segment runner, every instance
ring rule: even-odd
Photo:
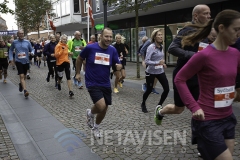
[[[182,47],[181,43],[182,37],[187,36],[187,34],[192,33],[194,29],[190,27],[184,27],[183,29],[179,31],[177,36],[176,37],[170,45],[168,51],[171,54],[178,57],[177,65],[176,66],[173,72],[173,78],[174,100],[174,104],[169,104],[162,108],[161,106],[157,106],[155,111],[154,118],[155,122],[157,125],[161,125],[162,121],[163,118],[165,114],[181,114],[184,110],[185,106],[181,99],[174,82],[175,77],[179,71],[187,62],[198,50],[199,46],[199,43],[197,43],[193,46],[188,46]],[[203,25],[207,23],[210,19],[210,8],[206,5],[198,5],[194,7],[192,14],[192,23],[195,24],[199,24]],[[191,91],[191,93],[194,97],[196,101],[197,100],[199,96],[199,87],[198,82],[196,74],[195,76],[188,80],[188,86]],[[205,43],[209,43],[205,40],[204,41]],[[209,35],[206,35],[206,39],[207,37]]]
[[[41,45],[39,40],[37,40],[35,45],[34,46],[35,54],[37,57],[37,65],[39,69],[41,64],[42,52],[43,49],[42,45]]]
[[[211,19],[207,25],[190,25],[190,27],[196,27],[197,31],[193,34],[183,37],[182,42],[183,47],[193,45],[205,38],[210,32],[212,27],[213,26],[217,33],[217,37],[215,41],[190,59],[186,65],[178,72],[174,81],[180,96],[186,106],[192,113],[192,143],[198,145],[198,149],[204,160],[232,160],[233,156],[235,132],[235,127],[237,123],[236,117],[233,115],[232,104],[234,97],[236,72],[240,72],[240,55],[238,50],[228,46],[235,43],[240,32],[240,13],[233,10],[223,10],[216,16],[214,21]],[[187,85],[187,80],[196,74],[198,75],[200,90],[199,100],[195,100]]]
[[[69,95],[70,97],[74,96],[74,94],[72,90],[72,84],[70,76],[70,65],[69,56],[73,56],[71,55],[73,54],[68,51],[67,40],[67,36],[65,34],[60,37],[60,42],[56,45],[55,50],[55,54],[54,54],[56,58],[56,62],[58,74],[58,82],[57,87],[58,85],[58,90],[61,90],[61,83],[63,76],[63,71],[65,70],[66,77],[67,81],[67,83],[69,90]]]
[[[121,37],[123,37],[119,34],[116,34],[115,38],[116,42],[113,46],[115,47],[118,53],[118,55],[122,65],[122,69],[119,71],[117,70],[115,65],[112,66],[113,72],[116,78],[115,77],[114,86],[114,93],[118,93],[119,92],[118,88],[118,84],[121,89],[123,87],[122,82],[125,79],[126,75],[125,70],[126,58],[125,58],[127,53],[126,53],[124,44],[121,43]]]
[[[112,40],[112,36],[113,34],[111,28],[103,28],[101,35],[101,40],[97,43],[92,44],[85,47],[80,54],[77,59],[76,64],[76,80],[81,81],[80,71],[84,59],[86,59],[86,67],[85,82],[86,86],[94,104],[92,109],[87,109],[86,113],[87,115],[87,123],[90,128],[92,128],[95,137],[100,138],[101,136],[99,130],[99,126],[106,114],[108,106],[111,105],[112,97],[111,93],[112,93],[109,75],[110,75],[110,70],[111,66],[115,65],[118,72],[122,66],[118,58],[118,54],[115,48],[111,46]],[[96,122],[94,125],[94,115],[96,115]]]
[[[55,73],[55,86],[57,89],[57,81],[58,79],[56,65],[56,58],[54,57],[54,53],[56,45],[57,45],[56,43],[56,39],[54,35],[52,33],[50,36],[50,42],[48,43],[44,46],[44,50],[43,52],[47,57],[47,61],[48,71],[49,69],[48,74],[46,80],[48,83],[50,80],[50,76],[51,74],[53,78],[54,76],[54,71]]]
[[[142,112],[146,113],[148,112],[146,106],[146,101],[149,95],[152,91],[153,86],[155,78],[156,80],[157,78],[163,88],[163,92],[159,101],[158,106],[162,106],[163,103],[167,97],[167,96],[169,92],[169,86],[167,78],[164,71],[164,68],[166,68],[166,65],[164,59],[164,55],[162,43],[163,43],[163,37],[162,33],[160,29],[156,30],[154,30],[151,35],[151,43],[148,48],[147,51],[145,59],[145,62],[147,66],[146,71],[146,76],[147,88],[146,92],[144,92],[143,96],[143,100],[141,105],[142,111]]]
[[[19,89],[20,92],[24,91],[24,96],[27,97],[29,96],[29,92],[26,89],[26,84],[25,80],[26,78],[27,70],[29,70],[29,53],[30,51],[33,55],[33,49],[29,41],[28,40],[24,40],[24,32],[21,30],[20,29],[17,33],[18,39],[13,41],[9,50],[9,60],[13,65],[13,52],[15,48],[15,61],[18,72],[19,78],[20,78]]]
[[[7,79],[6,81],[7,76],[8,62],[8,47],[3,40],[1,36],[0,38],[0,80],[2,80],[2,75],[4,75],[3,83],[7,83]]]
[[[76,59],[77,57],[80,53],[82,49],[86,46],[86,42],[81,37],[81,32],[77,31],[75,31],[74,36],[74,38],[68,41],[69,53],[70,51],[73,55],[72,56],[73,69],[75,70],[76,66]],[[75,76],[73,76],[73,81],[76,86],[78,86],[79,89],[82,89],[83,88],[82,83],[77,81],[75,78]]]

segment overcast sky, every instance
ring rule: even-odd
[[[1,14],[1,16],[4,20],[5,19],[8,29],[9,30],[13,30],[11,29],[16,30],[18,29],[16,24],[16,20],[14,19],[14,15],[8,14]],[[15,5],[13,1],[14,0],[7,0],[9,1],[8,6],[8,8],[12,9],[14,12],[15,8]],[[1,3],[5,0],[0,0],[0,4]]]

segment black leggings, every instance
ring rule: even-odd
[[[72,57],[72,61],[74,70],[76,70],[76,59],[73,59]]]
[[[54,76],[54,72],[55,72],[55,82],[57,82],[58,78],[57,70],[56,65],[56,61],[52,62],[51,63],[48,59],[47,62],[47,64],[49,72],[48,73],[48,77],[50,77],[50,75]],[[54,70],[53,69],[54,67]]]
[[[66,79],[68,80],[72,79],[70,77],[70,63],[66,62],[61,63],[63,64],[57,66],[58,76],[58,77],[60,81],[63,77],[63,72],[65,69]]]
[[[167,98],[169,91],[169,84],[167,78],[165,74],[165,71],[164,73],[158,74],[152,74],[146,73],[147,90],[146,91],[143,95],[143,102],[144,104],[147,99],[149,95],[152,91],[154,82],[154,79],[157,78],[160,83],[161,84],[163,88],[163,92],[162,94],[159,102],[158,105],[162,105],[166,98]]]

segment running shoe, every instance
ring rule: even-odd
[[[114,93],[118,93],[118,91],[119,93],[118,88],[114,88]]]
[[[29,96],[29,94],[27,90],[24,90],[24,96],[27,97]]]
[[[46,81],[49,82],[50,80],[49,76],[47,76]]]
[[[147,86],[145,82],[143,85],[142,83],[142,91],[144,91],[145,92],[147,88]]]
[[[78,85],[78,81],[76,80],[74,76],[71,78],[73,78],[73,82],[76,87]]]
[[[5,78],[3,82],[5,85],[7,82],[7,80]]]
[[[152,90],[153,95],[154,94],[158,94],[160,93],[156,91],[154,87]]]
[[[15,66],[13,66],[12,69],[15,70]]]
[[[118,82],[119,87],[122,88],[123,86],[121,82]]]
[[[161,105],[157,105],[155,109],[154,116],[154,120],[157,125],[161,125],[162,121],[162,120],[164,116],[160,115],[159,112],[162,108],[162,106]]]
[[[79,89],[83,89],[83,86],[80,80],[80,83],[78,80],[78,87]]]
[[[86,112],[87,121],[87,125],[92,129],[94,125],[94,115],[91,116],[89,115],[91,111],[91,109],[87,109]]]
[[[61,84],[57,84],[57,87],[60,92],[61,89]]]
[[[23,90],[23,88],[20,82],[19,85],[19,92],[22,92]]]
[[[58,85],[56,81],[55,84],[55,88],[58,89]]]
[[[93,127],[92,130],[93,136],[94,134],[95,139],[100,139],[102,136],[98,128],[97,127]]]
[[[30,79],[30,77],[31,76],[27,75],[27,79]]]
[[[198,153],[198,157],[202,158],[201,153]]]
[[[142,112],[147,113],[148,112],[145,104],[143,103],[141,104]]]
[[[69,95],[70,97],[74,96],[74,93],[71,91],[69,91]]]

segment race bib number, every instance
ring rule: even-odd
[[[227,87],[215,88],[214,93],[214,107],[217,108],[221,108],[230,106],[232,104],[235,94],[235,86],[231,86]]]
[[[156,64],[155,69],[158,69],[163,68],[163,65],[157,65]]]
[[[7,58],[8,55],[8,52],[4,52],[4,54]]]
[[[75,52],[80,52],[81,51],[80,46],[76,46],[75,48]]]
[[[41,51],[42,50],[37,50],[37,53],[40,53]]]
[[[20,52],[19,54],[18,52],[18,58],[23,59],[21,58],[26,58],[26,54],[24,52]]]
[[[110,65],[109,61],[110,57],[110,55],[103,53],[96,53],[95,55],[95,59],[94,63],[97,64],[106,65]]]
[[[209,44],[201,42],[199,43],[198,52],[206,48]]]

